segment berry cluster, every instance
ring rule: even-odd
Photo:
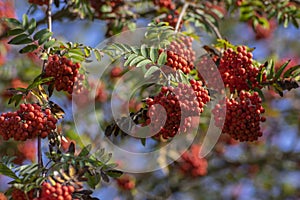
[[[50,132],[56,128],[57,119],[51,114],[51,110],[47,109],[43,110],[38,104],[21,104],[19,110],[15,112],[9,112],[1,114],[0,119],[0,134],[4,138],[2,139],[7,140],[14,137],[14,140],[20,140],[24,141],[27,139],[37,138],[35,137],[40,136],[43,138],[47,137]]]
[[[175,4],[171,1],[173,0],[153,0],[154,5],[156,5],[160,7],[165,8],[172,10],[176,9],[175,8]]]
[[[126,190],[131,190],[135,188],[135,181],[134,177],[130,176],[126,174],[127,175],[124,175],[120,178],[116,179],[117,183],[117,184],[121,189]]]
[[[26,194],[21,190],[19,189],[14,188],[12,194],[12,200],[33,200],[34,198],[34,190],[32,190]]]
[[[50,183],[44,182],[42,185],[41,194],[38,200],[73,200],[72,195],[75,190],[76,189],[72,186],[63,186],[59,183],[56,183],[53,187]]]
[[[183,153],[179,162],[178,162],[180,170],[185,174],[194,177],[202,176],[207,174],[207,168],[208,164],[206,159],[204,158],[200,158],[199,155],[200,150],[200,146],[196,145],[192,145],[191,149],[190,150]]]
[[[171,42],[171,43],[167,48],[166,50],[160,49],[160,53],[164,51],[166,51],[167,55],[167,61],[166,65],[174,69],[175,70],[182,70],[183,72],[187,74],[194,68],[195,54],[195,53],[192,48],[192,43],[193,39],[189,37],[187,37],[181,36],[178,41],[175,40]]]
[[[223,128],[222,133],[226,133],[236,140],[242,141],[254,141],[258,139],[258,137],[262,136],[262,132],[260,129],[260,122],[265,122],[266,118],[260,115],[265,112],[264,108],[261,106],[262,101],[257,92],[252,93],[243,91],[241,91],[238,98],[233,98],[229,99],[227,98],[215,106],[212,112],[214,116],[216,126],[221,128],[221,122],[225,119],[220,118],[220,113],[226,112],[226,116],[225,121]],[[225,102],[226,104],[226,110],[225,110]]]
[[[260,73],[260,68],[255,67],[252,63],[252,53],[247,51],[247,48],[244,46],[237,46],[237,52],[230,48],[225,51],[221,59],[220,58],[219,70],[223,79],[225,86],[230,88],[230,92],[233,93],[236,89],[236,91],[247,90],[255,88],[260,87],[259,81],[257,79],[258,74]]]
[[[63,56],[64,57],[60,57],[56,55],[55,55],[48,57],[48,61],[45,70],[44,77],[54,77],[54,84],[57,91],[62,91],[60,90],[66,91],[70,94],[74,93],[73,92],[73,91],[77,94],[81,92],[83,90],[83,86],[82,82],[85,78],[85,76],[84,75],[79,73],[79,68],[81,67],[79,63],[72,63],[72,61]]]
[[[159,138],[168,139],[174,137],[178,132],[187,133],[191,128],[195,128],[192,123],[193,117],[199,117],[200,113],[202,113],[204,105],[210,100],[208,95],[208,91],[202,87],[202,82],[200,81],[191,80],[191,86],[187,84],[179,83],[175,88],[171,86],[167,87],[165,86],[161,88],[161,92],[153,98],[148,98],[146,102],[149,108],[147,114],[147,116],[150,118],[146,120],[146,125],[150,124],[150,128],[153,132],[157,132],[154,137]],[[160,105],[165,109],[167,117],[161,110],[156,104]],[[167,118],[164,124],[163,124],[165,117]]]
[[[44,5],[48,5],[49,1],[50,0],[28,0],[28,2],[32,4],[36,4],[41,6]]]
[[[95,17],[98,18],[103,18],[103,14],[116,13],[116,11],[120,6],[124,4],[124,1],[122,0],[114,0],[110,1],[104,0],[89,0],[91,6],[95,11]],[[104,6],[109,6],[111,9],[107,12],[103,12],[101,8]]]

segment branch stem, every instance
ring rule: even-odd
[[[221,33],[220,33],[218,28],[209,20],[201,13],[196,9],[195,8],[196,13],[200,16],[201,16],[202,19],[204,23],[206,23],[211,29],[214,33],[218,39],[223,39]]]
[[[189,6],[189,3],[187,2],[185,2],[179,16],[178,20],[176,24],[175,31],[177,33],[179,29],[182,19],[186,11]]]
[[[52,31],[52,6],[53,0],[49,0],[48,5],[47,12],[46,10],[47,21],[47,25],[50,32]],[[38,146],[37,144],[38,148],[38,153],[37,151],[38,161],[39,167],[42,168],[43,166],[42,149],[42,140],[40,136],[38,136],[38,141],[37,139]],[[46,63],[46,61],[43,62],[42,72],[44,72],[45,67]],[[48,55],[50,53],[50,49],[48,47],[47,51]]]

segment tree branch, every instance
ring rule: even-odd
[[[179,29],[180,25],[181,22],[184,15],[186,11],[189,6],[189,3],[188,2],[184,2],[186,3],[184,4],[179,16],[175,29],[175,33],[177,33]]]
[[[220,34],[219,30],[211,21],[207,20],[207,18],[201,13],[196,9],[195,8],[195,12],[202,18],[203,22],[207,24],[211,29],[214,33],[218,39],[223,39],[221,33]]]

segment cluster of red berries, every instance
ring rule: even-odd
[[[121,177],[117,179],[116,178],[117,184],[121,189],[126,190],[131,190],[135,188],[135,181],[134,177],[131,176],[126,174],[127,175],[124,175]]]
[[[41,194],[38,200],[72,200],[72,194],[74,193],[75,189],[73,186],[69,185],[64,185],[64,186],[59,183],[56,183],[53,187],[50,183],[44,182],[42,185]]]
[[[103,17],[103,14],[114,13],[115,13],[116,9],[118,9],[122,4],[123,6],[124,2],[123,0],[114,0],[110,1],[104,0],[89,0],[91,6],[95,11],[96,16],[94,17],[101,18]],[[104,6],[108,6],[112,9],[108,12],[105,12],[105,13],[100,9]]]
[[[26,194],[21,190],[19,189],[14,188],[12,194],[12,200],[33,200],[34,198],[34,190],[32,190]]]
[[[195,128],[193,122],[193,117],[198,117],[203,111],[204,106],[210,99],[208,95],[208,91],[202,86],[202,82],[200,81],[191,80],[191,85],[180,83],[175,88],[171,86],[167,87],[163,86],[160,93],[152,99],[153,98],[148,98],[146,102],[149,108],[147,113],[147,117],[150,117],[146,121],[146,125],[150,125],[150,129],[155,132],[157,132],[153,137],[160,139],[160,138],[167,139],[174,137],[178,133],[185,133],[190,132],[191,128]],[[158,104],[164,108],[167,116],[162,111],[156,104]],[[164,124],[164,119],[166,120]]]
[[[182,70],[183,72],[187,74],[194,68],[195,54],[195,53],[192,48],[192,43],[193,39],[189,37],[181,36],[178,41],[175,40],[171,42],[171,43],[167,48],[166,50],[162,49],[160,49],[160,53],[164,51],[167,53],[167,61],[166,65],[174,69],[175,70]]]
[[[154,5],[156,5],[160,7],[165,8],[172,10],[176,9],[175,8],[175,4],[171,1],[173,0],[153,0]]]
[[[260,84],[257,78],[260,72],[260,68],[255,67],[252,63],[252,53],[247,51],[246,46],[238,46],[236,51],[230,48],[225,51],[221,59],[220,58],[219,70],[223,79],[225,86],[230,88],[230,92],[233,93],[236,89],[236,91],[247,90],[255,88],[260,88]],[[263,79],[266,79],[266,76],[264,75]]]
[[[63,56],[64,57],[60,57],[57,55],[53,55],[48,58],[48,61],[45,69],[44,76],[45,77],[54,77],[54,84],[57,91],[62,91],[60,90],[67,91],[70,95],[74,92],[77,94],[81,92],[83,89],[83,83],[82,83],[85,78],[85,76],[84,75],[79,73],[80,65],[80,63],[75,63],[75,64],[70,60]]]
[[[19,110],[15,112],[9,112],[1,114],[0,119],[0,134],[3,138],[5,140],[12,138],[15,140],[20,140],[24,141],[28,139],[36,138],[38,136],[44,138],[48,136],[48,134],[56,128],[57,119],[51,114],[51,110],[47,109],[43,110],[38,104],[21,104]]]
[[[32,4],[36,4],[41,6],[44,5],[48,5],[49,1],[50,0],[28,0],[28,2]]]
[[[202,176],[207,174],[207,170],[208,164],[207,160],[204,158],[200,158],[199,156],[200,148],[201,150],[200,146],[196,145],[192,145],[191,149],[183,153],[179,162],[178,162],[180,170],[185,174],[194,177]]]
[[[220,113],[226,112],[226,116],[224,125],[221,133],[226,133],[236,140],[242,141],[254,141],[258,139],[258,137],[262,137],[262,132],[260,129],[260,122],[265,122],[266,118],[260,115],[266,111],[261,105],[262,101],[257,92],[249,93],[251,92],[240,91],[238,98],[224,99],[219,105],[218,103],[212,111],[213,112],[216,126],[221,128],[221,122],[225,120],[221,116],[220,118]],[[226,105],[226,111],[225,108],[225,103]]]

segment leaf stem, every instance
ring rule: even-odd
[[[185,2],[179,16],[178,20],[176,24],[175,31],[177,33],[179,29],[182,19],[186,11],[189,6],[189,3],[187,2]]]

